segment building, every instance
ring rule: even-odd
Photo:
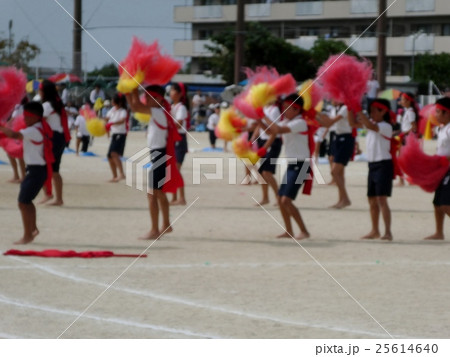
[[[378,0],[333,0],[319,1],[247,0],[245,8],[245,21],[261,22],[276,35],[301,48],[310,49],[318,37],[341,40],[349,45],[362,56],[375,61],[377,56],[376,20],[378,16]],[[450,0],[387,0],[388,5],[387,16],[388,27],[386,40],[387,70],[387,82],[406,82],[410,80],[411,70],[415,55],[426,52],[434,54],[445,52],[450,53]],[[191,74],[182,80],[188,82],[204,81],[212,82],[211,78],[207,77],[210,69],[204,59],[210,55],[205,48],[211,35],[228,27],[235,26],[237,11],[236,0],[193,0],[193,6],[177,6],[174,10],[174,18],[176,23],[189,23],[192,27],[191,39],[174,41],[174,55],[191,58]]]

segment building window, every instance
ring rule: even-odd
[[[442,25],[442,35],[445,36],[450,36],[450,24],[446,24]]]
[[[433,33],[433,28],[431,24],[415,24],[411,25],[411,32],[414,33],[421,31],[426,34],[430,34]]]

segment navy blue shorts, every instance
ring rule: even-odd
[[[167,161],[166,156],[166,148],[160,149],[154,149],[150,151],[150,155],[152,164],[148,176],[148,189],[162,189],[165,182]]]
[[[125,134],[112,134],[110,145],[107,155],[108,158],[111,158],[111,153],[114,152],[118,154],[119,156],[123,156],[126,140],[127,135]]]
[[[335,131],[331,131],[329,134],[330,141],[328,147],[328,153],[327,151],[328,156],[334,156],[336,140],[336,135]]]
[[[280,154],[282,146],[282,142],[281,138],[276,138],[270,147],[265,157],[264,156],[265,160],[262,163],[258,170],[260,174],[264,171],[272,172],[270,173],[275,174],[276,170],[276,161]]]
[[[295,164],[289,164],[286,171],[279,189],[278,193],[280,197],[285,196],[295,200],[297,196],[298,192],[302,185],[305,180],[309,178],[311,167],[309,162],[299,162]]]
[[[43,186],[46,180],[47,176],[47,167],[44,165],[27,165],[26,170],[26,175],[20,186],[20,190],[18,198],[19,203],[27,204],[31,204],[36,197]]]
[[[52,163],[52,168],[54,173],[59,173],[61,160],[66,144],[64,134],[59,132],[53,131],[52,144],[52,150],[54,157],[55,160],[53,164]]]
[[[338,163],[346,166],[352,157],[354,152],[355,142],[355,138],[350,134],[342,134],[340,135],[336,135],[334,147],[333,152],[334,150],[334,163]]]
[[[368,188],[367,193],[367,197],[386,196],[390,197],[392,193],[392,184],[394,175],[394,171],[393,164],[392,160],[382,160],[384,161],[373,162],[369,163]]]
[[[175,145],[175,151],[176,159],[177,163],[182,164],[184,160],[185,156],[188,151],[188,147],[186,134],[180,134],[181,138],[181,140],[176,142]]]
[[[433,203],[436,206],[450,205],[450,169],[446,174],[435,192]]]

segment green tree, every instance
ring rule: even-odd
[[[117,64],[113,63],[111,63],[103,66],[99,69],[96,68],[92,71],[88,73],[88,76],[93,77],[99,76],[108,77],[118,77],[119,75]]]
[[[316,70],[328,59],[330,55],[340,54],[345,51],[345,54],[354,56],[359,57],[357,53],[353,50],[351,48],[347,49],[348,45],[341,41],[321,39],[317,39],[314,44],[310,51],[312,62]]]
[[[8,64],[13,65],[24,70],[24,72],[29,72],[29,62],[33,60],[40,53],[40,49],[36,44],[31,43],[27,40],[21,40],[16,46],[13,39],[10,45],[9,40],[4,39],[0,39],[0,61]]]
[[[442,91],[446,87],[450,87],[450,54],[446,53],[442,53],[440,54],[424,54],[416,56],[414,72],[414,80],[426,86],[431,79]]]
[[[267,28],[260,24],[251,22],[246,24],[246,34],[244,48],[244,66],[252,68],[264,65],[276,68],[280,74],[291,73],[299,81],[315,76],[315,69],[312,63],[310,53],[305,50],[295,46],[272,34]],[[214,45],[205,47],[213,54],[211,58],[205,59],[210,66],[213,74],[222,74],[224,80],[228,83],[233,83],[235,43],[235,39],[234,30],[229,29],[215,35],[211,39]]]

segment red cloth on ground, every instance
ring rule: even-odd
[[[67,251],[63,251],[54,249],[50,249],[41,251],[36,251],[30,250],[24,251],[12,249],[5,252],[3,255],[33,256],[52,258],[70,258],[74,257],[85,258],[96,258],[119,257],[147,257],[147,255],[127,254],[116,254],[111,251],[90,251],[78,252],[71,250]]]

